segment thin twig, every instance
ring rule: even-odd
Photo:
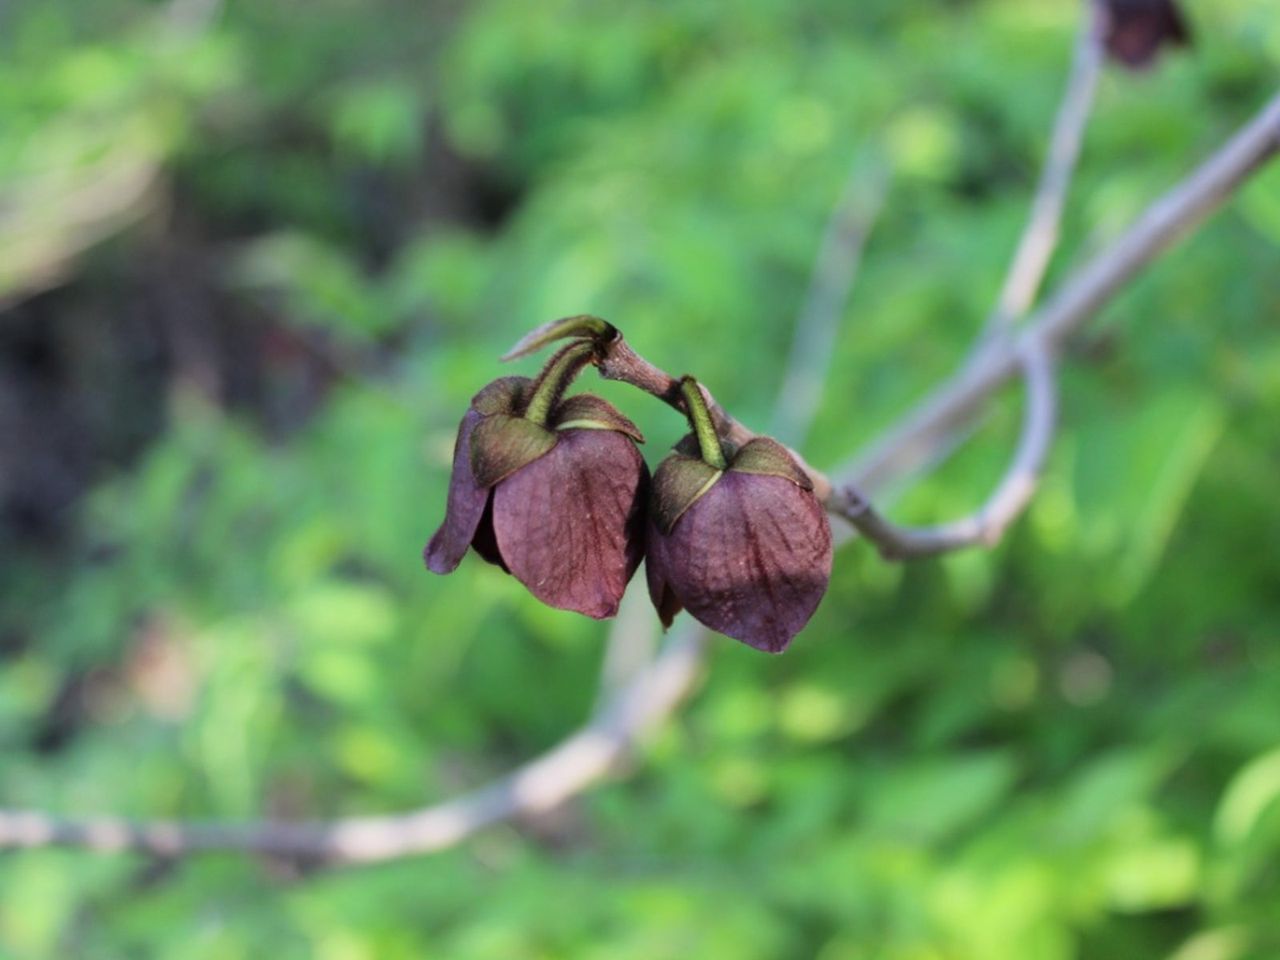
[[[984,350],[994,338],[1003,337],[1032,308],[1060,238],[1061,221],[1094,102],[1103,59],[1098,9],[1089,3],[1075,43],[1072,66],[1056,116],[1045,161],[1032,202],[1029,217],[1013,256],[996,306],[989,317],[979,344]],[[973,515],[941,525],[917,529],[895,525],[876,510],[869,500],[847,488],[835,491],[829,501],[833,512],[850,521],[857,530],[877,544],[885,558],[899,560],[935,555],[974,545],[995,546],[1010,523],[1032,498],[1040,467],[1051,443],[1056,393],[1051,361],[1039,339],[1024,349],[1022,368],[1027,379],[1028,401],[1019,446],[1012,465],[984,507]],[[934,460],[942,448],[956,445],[945,440],[933,447]],[[1033,461],[1035,469],[1025,469]]]
[[[1052,359],[1038,338],[1029,338],[1021,344],[1027,398],[1018,448],[1009,466],[995,490],[982,507],[968,516],[940,525],[918,528],[896,525],[878,513],[868,500],[860,497],[850,487],[842,488],[832,501],[832,509],[876,545],[887,559],[900,560],[933,556],[971,546],[995,546],[1007,528],[1031,500],[1052,443],[1056,421],[1057,391]]]
[[[214,24],[222,11],[224,0],[171,0],[165,12],[168,20],[168,25],[173,34],[185,40],[197,39],[208,31]]]
[[[615,331],[608,339],[598,340],[596,344],[598,353],[594,362],[601,377],[627,383],[647,392],[682,413],[687,413],[680,389],[680,380],[658,367],[634,350],[621,334]],[[704,384],[699,384],[718,435],[739,447],[759,435],[729,414],[718,402]],[[812,481],[815,495],[825,503],[831,493],[831,483],[825,475],[808,464],[796,450],[790,450]]]
[[[639,736],[667,717],[697,678],[701,658],[702,630],[690,627],[674,631],[655,663],[618,694],[586,725],[548,752],[483,787],[439,804],[401,815],[346,818],[327,822],[288,822],[208,823],[177,821],[135,821],[110,817],[59,818],[32,811],[0,811],[0,848],[25,848],[55,845],[80,847],[102,852],[133,850],[169,857],[201,851],[242,851],[310,861],[367,863],[432,852],[452,846],[484,827],[505,820],[547,812],[611,772]]]
[[[996,307],[987,321],[987,334],[998,334],[1008,329],[1028,312],[1034,303],[1059,239],[1061,222],[1094,101],[1103,60],[1103,54],[1096,8],[1090,3],[1076,41],[1072,66],[1055,120],[1048,151],[1032,203],[1029,217],[1012,260]]]
[[[835,471],[836,480],[872,495],[896,478],[910,474],[953,429],[966,422],[981,405],[1019,370],[1020,340],[1039,337],[1052,356],[1138,273],[1218,208],[1256,171],[1280,151],[1280,96],[1279,92],[1233,137],[1182,182],[1146,209],[1132,226],[1067,279],[1050,299],[1027,319],[1024,332],[1013,338],[1001,338],[932,391],[870,449]]]
[[[789,358],[774,410],[770,433],[792,447],[802,446],[821,402],[822,386],[827,378],[841,318],[860,267],[866,240],[884,202],[888,176],[879,166],[869,175],[861,159],[854,163],[839,200],[832,213],[817,258],[806,297],[793,334]]]

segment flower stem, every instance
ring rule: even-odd
[[[560,400],[567,388],[592,358],[595,348],[591,341],[579,340],[565,347],[552,356],[536,380],[524,414],[524,418],[545,427],[552,410]]]
[[[703,461],[718,470],[726,470],[727,462],[715,425],[698,382],[694,378],[685,376],[679,383],[689,421],[697,439]]]

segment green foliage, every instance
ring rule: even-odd
[[[312,417],[284,439],[182,385],[170,393],[162,437],[85,499],[68,556],[16,551],[0,561],[0,796],[5,806],[172,817],[325,816],[404,809],[477,783],[556,741],[590,709],[606,626],[547,609],[472,558],[448,581],[424,573],[418,552],[441,515],[454,429],[471,393],[498,373],[495,357],[531,326],[584,311],[613,319],[640,350],[674,371],[694,373],[745,422],[763,424],[826,217],[852,163],[885,158],[894,183],[833,358],[833,373],[807,456],[820,465],[847,457],[957,362],[993,299],[1041,157],[1078,9],[1072,2],[669,2],[481,0],[429,9],[403,1],[226,4],[206,26],[180,24],[183,2],[23,0],[0,14],[0,301],[74,275],[109,283],[174,196],[220,253],[222,287],[335,349],[344,367]],[[156,871],[134,859],[42,850],[0,858],[0,956],[19,958],[450,958],[961,960],[1169,957],[1173,960],[1260,960],[1280,952],[1280,518],[1275,499],[1280,378],[1277,174],[1273,170],[1120,298],[1064,377],[1064,428],[1042,494],[1002,548],[898,569],[857,544],[838,554],[832,589],[811,626],[780,660],[721,641],[697,699],[641,754],[632,773],[536,823],[500,827],[441,857],[307,876],[242,857],[199,857]],[[1268,96],[1280,55],[1274,0],[1196,5],[1198,46],[1147,76],[1108,75],[1073,200],[1060,272],[1118,230]],[[996,410],[963,453],[901,499],[894,512],[924,522],[967,510],[997,476],[1017,418],[1013,402]],[[684,426],[648,398],[605,384],[598,390],[638,420],[654,464]],[[84,723],[60,750],[34,749],[52,704],[70,676],[83,685]],[[459,163],[502,209],[457,217]],[[396,197],[389,217],[368,195]]]

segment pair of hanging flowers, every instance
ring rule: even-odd
[[[651,476],[637,445],[644,441],[636,425],[606,401],[590,394],[564,395],[576,377],[589,363],[605,371],[624,346],[616,328],[596,317],[574,317],[535,331],[507,356],[509,360],[567,336],[572,341],[553,356],[536,379],[508,377],[494,381],[474,396],[458,430],[445,518],[423,553],[428,568],[439,574],[453,572],[469,549],[515,577],[545,604],[599,618],[614,616],[627,586],[643,559],[651,599],[665,627],[683,608],[704,625],[764,651],[782,652],[813,615],[829,583],[832,558],[831,530],[811,478],[787,449],[767,436],[733,442],[719,431],[703,388],[689,376],[677,382],[627,350],[635,364],[616,379],[627,380],[668,402],[687,417],[691,430]],[[1190,44],[1191,32],[1176,0],[1095,0],[1097,38],[1111,59],[1135,70],[1152,65],[1164,46]]]
[[[600,364],[622,341],[615,328],[603,321],[585,317],[554,324],[512,352],[518,356],[566,334],[574,339],[551,358],[537,378],[503,377],[486,386],[472,400],[458,429],[445,518],[423,553],[428,569],[443,575],[455,570],[468,549],[514,576],[545,604],[600,619],[615,616],[628,583],[644,559],[650,597],[665,627],[683,609],[706,626],[764,651],[781,652],[810,619],[827,589],[832,565],[832,537],[826,513],[807,474],[784,446],[765,436],[735,444],[719,434],[702,387],[691,377],[664,382],[660,391],[645,381],[636,382],[683,411],[692,430],[651,475],[638,447],[644,437],[631,421],[605,400],[590,394],[564,395],[587,364]]]

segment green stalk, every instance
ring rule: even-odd
[[[721,443],[703,394],[696,379],[685,376],[680,383],[680,389],[685,402],[686,413],[699,445],[702,460],[721,472],[727,468],[727,463]]]
[[[541,426],[545,426],[552,410],[560,400],[567,388],[591,359],[596,349],[591,341],[576,341],[552,356],[535,382],[530,399],[524,414],[525,418]]]

